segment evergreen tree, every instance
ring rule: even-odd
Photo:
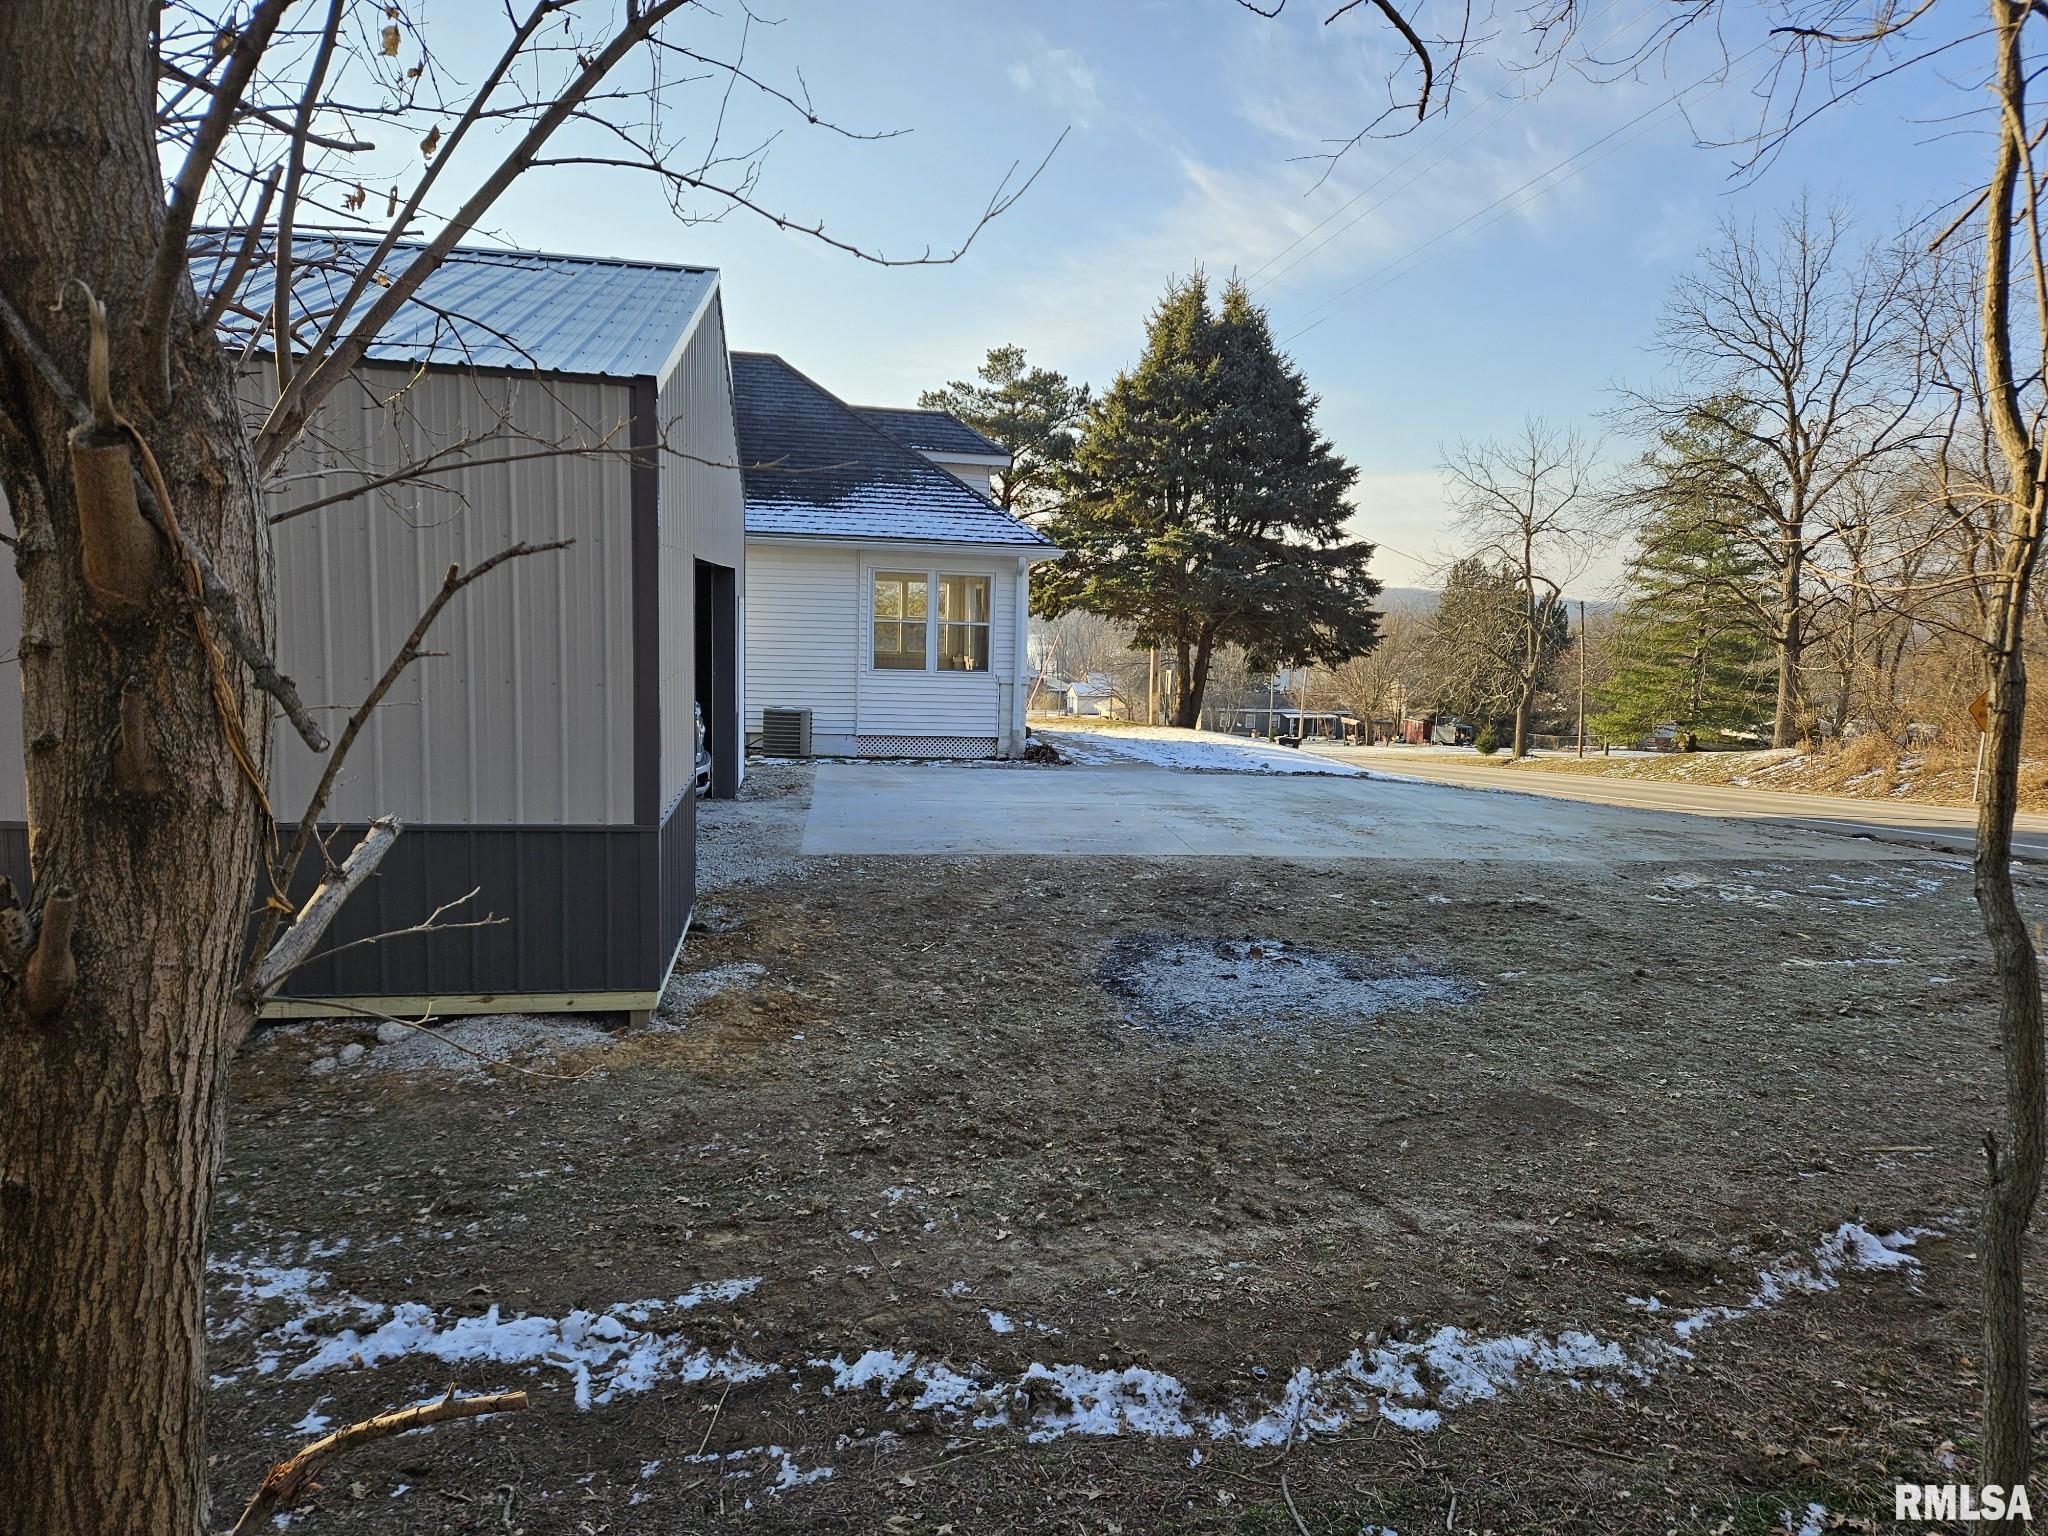
[[[1748,524],[1739,488],[1729,483],[1731,461],[1743,450],[1718,408],[1664,435],[1644,466],[1655,494],[1642,500],[1637,551],[1627,569],[1625,603],[1609,641],[1614,667],[1589,726],[1608,740],[1633,739],[1666,723],[1697,735],[1718,736],[1756,728],[1770,712],[1774,661],[1770,627],[1771,573],[1762,540]]]
[[[1176,657],[1174,724],[1196,723],[1212,660],[1219,645],[1241,646],[1253,668],[1339,663],[1369,649],[1375,638],[1377,583],[1367,573],[1372,544],[1345,538],[1346,494],[1357,477],[1313,423],[1317,401],[1299,370],[1279,352],[1265,315],[1234,280],[1213,307],[1203,276],[1172,284],[1149,320],[1144,355],[1092,406],[1061,507],[1045,530],[1066,552],[1061,560],[1039,568],[1033,603],[1046,617],[1082,607],[1127,624],[1138,646],[1167,646]]]
[[[1053,498],[1057,478],[1072,465],[1081,423],[1090,405],[1090,389],[1049,368],[1029,366],[1023,348],[1006,344],[990,349],[974,381],[953,380],[942,388],[923,392],[918,399],[921,408],[946,410],[1010,452],[1012,468],[996,478],[997,501],[1004,508],[1024,515],[1045,509]]]

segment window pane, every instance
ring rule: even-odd
[[[986,624],[944,623],[940,626],[938,666],[942,670],[987,671],[989,666],[989,628]]]
[[[874,616],[875,620],[904,618],[919,619],[927,618],[927,578],[920,574],[877,572],[874,577]]]
[[[985,576],[943,575],[940,579],[940,616],[942,620],[987,622],[989,618],[989,581]]]
[[[900,670],[923,670],[926,665],[925,651],[927,627],[924,623],[884,621],[876,621],[873,627],[873,666],[877,669]]]

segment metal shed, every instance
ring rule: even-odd
[[[282,666],[333,733],[382,670],[452,564],[470,565],[517,541],[574,540],[566,549],[513,562],[467,590],[439,620],[424,658],[398,684],[356,745],[328,812],[344,846],[372,816],[397,815],[407,830],[330,934],[330,948],[417,923],[441,904],[478,892],[454,917],[498,916],[503,922],[347,948],[299,972],[271,1014],[321,1015],[347,1005],[392,1013],[651,1009],[686,933],[695,890],[695,705],[702,704],[713,763],[710,793],[734,794],[742,768],[739,632],[744,578],[743,507],[718,275],[713,269],[459,247],[385,330],[346,387],[328,398],[273,490]],[[315,312],[323,282],[340,289],[375,247],[340,237],[301,236],[296,294]],[[274,738],[271,804],[286,827],[301,815],[323,765],[287,727]],[[0,787],[0,869],[25,882],[29,841],[23,780],[11,775]],[[427,479],[289,516],[452,444],[464,446]],[[0,715],[0,755],[21,749],[18,678]],[[248,371],[251,405],[260,408],[275,375],[260,355]],[[0,624],[19,632],[19,590],[0,583]],[[216,259],[201,243],[193,264],[203,290]],[[261,261],[246,291],[265,294],[272,279]]]

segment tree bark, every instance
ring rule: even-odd
[[[202,1284],[212,1182],[219,1158],[228,1060],[251,1015],[235,991],[265,829],[259,800],[229,744],[239,731],[256,778],[267,769],[268,730],[260,695],[229,671],[230,719],[215,706],[215,674],[168,554],[157,592],[137,617],[99,619],[81,575],[80,511],[66,457],[73,416],[16,347],[0,339],[0,464],[17,531],[27,795],[35,889],[75,891],[75,984],[56,1011],[34,1019],[16,987],[0,1013],[0,1472],[10,1528],[75,1536],[197,1536],[205,1527]],[[75,279],[105,302],[111,324],[113,401],[156,454],[177,520],[235,594],[264,645],[275,630],[270,547],[229,369],[216,345],[194,334],[195,300],[181,274],[171,320],[171,406],[154,415],[144,405],[150,362],[136,346],[135,323],[166,208],[153,128],[153,0],[9,0],[0,7],[0,187],[16,216],[0,220],[0,290],[42,335],[46,350],[79,394],[86,390],[87,313]],[[160,768],[160,789],[115,781],[124,697]]]
[[[1978,820],[1974,873],[1975,894],[1993,957],[1999,1000],[1999,1038],[2006,1079],[2005,1142],[1986,1133],[1987,1181],[1982,1213],[1984,1447],[1978,1480],[2008,1488],[2026,1485],[2033,1457],[2025,1280],[2025,1235],[2038,1197],[2044,1163],[2043,1012],[2035,950],[2016,900],[2011,874],[2011,837],[2017,806],[2021,736],[2026,698],[2024,643],[2026,606],[2044,526],[2044,487],[2040,456],[2021,403],[2012,351],[2010,309],[2015,189],[2021,175],[2026,79],[2021,43],[2028,7],[1991,0],[1998,63],[1994,86],[2003,114],[1986,204],[1986,247],[1981,321],[1990,422],[2009,476],[2006,524],[1989,606],[1986,647],[1989,662],[1987,780]]]
[[[1784,559],[1780,573],[1780,601],[1775,637],[1778,667],[1778,676],[1773,728],[1773,746],[1778,749],[1793,746],[1800,739],[1799,670],[1802,663],[1804,639],[1801,606],[1803,599],[1803,540],[1800,523],[1788,527]]]
[[[1181,714],[1174,724],[1197,729],[1214,655],[1215,631],[1214,626],[1205,626],[1197,636],[1191,661],[1183,660],[1186,669],[1180,697]]]

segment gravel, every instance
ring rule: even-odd
[[[809,809],[815,765],[811,762],[749,760],[744,784],[737,799],[700,801],[697,807],[697,889],[701,893],[802,877],[809,862],[797,854]]]
[[[607,1030],[572,1021],[570,1016],[483,1015],[458,1019],[436,1028],[406,1029],[405,1038],[378,1045],[363,1064],[372,1070],[395,1072],[440,1072],[463,1076],[482,1075],[488,1065],[528,1058],[551,1059],[565,1052],[610,1046],[614,1038]]]
[[[654,1014],[654,1027],[671,1029],[685,1027],[691,1015],[706,1001],[727,991],[753,987],[766,974],[765,966],[754,962],[736,962],[694,972],[679,971],[672,975]]]

